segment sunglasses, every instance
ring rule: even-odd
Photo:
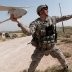
[[[47,9],[49,8],[45,7],[40,10],[49,10]]]

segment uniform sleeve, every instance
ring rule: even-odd
[[[33,34],[35,32],[36,26],[35,22],[33,21],[29,26],[30,29],[30,33]]]
[[[29,27],[25,26],[23,26],[19,21],[17,25],[18,25],[18,28],[19,26],[22,30],[24,34],[25,32],[27,35],[31,35],[30,32],[30,31]]]
[[[60,17],[56,16],[55,15],[56,23],[63,21],[68,20],[72,18],[72,15],[67,15],[65,16]]]

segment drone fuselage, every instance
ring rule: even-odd
[[[14,15],[15,18],[20,18],[26,14],[28,12],[24,9],[19,8],[15,8],[10,10],[7,12],[11,15]]]

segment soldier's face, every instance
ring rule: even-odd
[[[45,15],[48,16],[48,8],[42,8],[40,12],[41,15]]]

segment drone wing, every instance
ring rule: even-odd
[[[7,11],[12,10],[17,8],[21,9],[22,8],[28,8],[26,7],[14,7],[8,6],[10,7],[5,6],[1,6],[0,4],[0,11]]]
[[[4,11],[9,10],[9,8],[4,6],[0,6],[0,11]]]
[[[4,6],[0,6],[0,11],[8,11],[9,14],[15,14],[13,15],[17,17],[25,15],[27,12],[26,8],[25,10],[24,7],[14,7],[8,6],[10,7]]]

